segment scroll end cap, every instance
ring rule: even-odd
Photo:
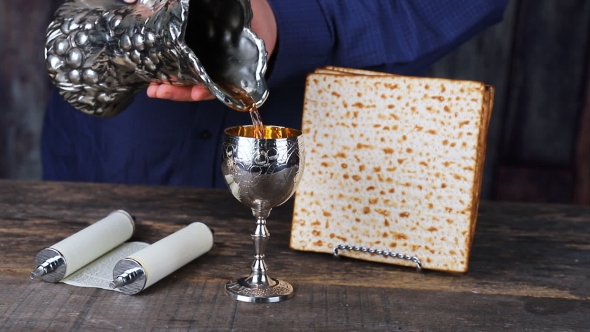
[[[130,283],[130,280],[126,280],[120,276],[111,281],[109,285],[110,289],[114,289],[122,287]]]
[[[46,274],[46,270],[41,266],[38,266],[34,271],[30,273],[30,279],[32,280],[36,278],[36,277],[41,275],[41,276]]]

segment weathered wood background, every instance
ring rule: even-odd
[[[492,27],[437,63],[433,68],[432,76],[479,80],[493,85],[497,88],[494,110],[490,128],[482,197],[486,199],[590,204],[590,82],[589,78],[590,42],[590,2],[586,0],[512,0],[502,23]],[[41,126],[49,85],[43,60],[43,45],[46,26],[60,0],[27,0],[26,5],[21,1],[0,0],[0,170],[0,178],[37,179],[41,177],[39,150]]]

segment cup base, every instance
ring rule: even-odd
[[[294,293],[293,288],[289,283],[281,280],[272,278],[275,282],[275,286],[259,287],[255,288],[249,287],[246,281],[247,277],[246,277],[226,283],[225,288],[227,294],[234,299],[242,302],[259,303],[271,303],[284,301],[292,297]]]

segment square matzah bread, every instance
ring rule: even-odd
[[[343,244],[369,247],[415,256],[422,262],[422,268],[466,273],[476,220],[485,153],[486,138],[493,98],[493,88],[479,82],[429,78],[409,77],[344,68],[328,67],[316,71],[307,78],[302,129],[304,133],[306,149],[305,173],[296,192],[290,246],[296,250],[332,253],[334,247]],[[414,262],[375,254],[343,250],[338,253],[343,256],[392,264],[414,266]]]

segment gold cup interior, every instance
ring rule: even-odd
[[[289,128],[277,126],[263,126],[263,135],[262,139],[268,139],[293,138],[297,137],[301,135],[301,131],[296,129]],[[255,134],[254,126],[250,125],[248,126],[239,126],[227,128],[225,131],[226,134],[239,137],[257,138]]]

